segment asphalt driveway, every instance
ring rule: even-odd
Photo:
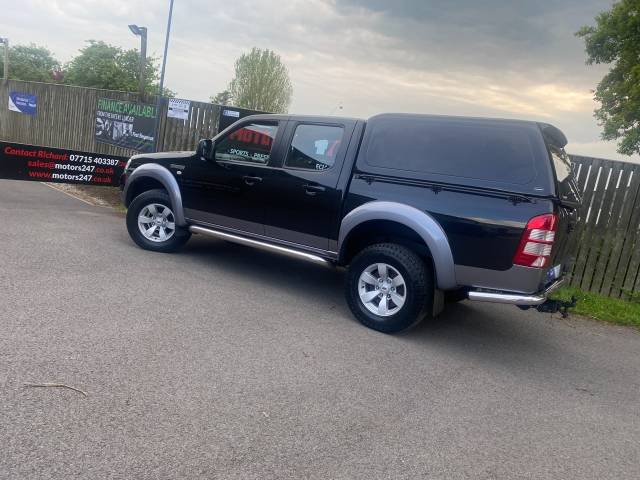
[[[364,328],[351,317],[343,300],[341,272],[234,245],[195,237],[181,254],[165,255],[142,251],[128,238],[122,215],[106,208],[93,207],[39,183],[0,181],[0,478],[245,479],[379,479],[383,478],[480,479],[640,479],[640,333],[584,320],[563,320],[510,307],[465,302],[451,307],[437,320],[397,336],[387,336]],[[87,391],[87,397],[68,389],[23,387],[26,382],[61,382]]]

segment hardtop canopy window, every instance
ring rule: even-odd
[[[377,124],[370,136],[370,140],[366,153],[366,163],[376,167],[402,170],[419,173],[482,180],[507,184],[530,184],[536,177],[536,130],[526,125],[511,125],[502,123],[456,119],[413,118],[406,121],[389,121]]]

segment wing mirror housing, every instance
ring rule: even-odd
[[[203,139],[199,141],[196,151],[196,156],[202,159],[210,160],[213,158],[214,148],[214,142],[210,139]]]

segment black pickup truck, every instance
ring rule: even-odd
[[[135,155],[128,163],[122,178],[123,200],[127,210],[127,228],[133,240],[144,249],[162,252],[175,251],[194,234],[202,234],[319,263],[346,267],[345,297],[354,315],[366,326],[385,332],[397,332],[441,311],[445,299],[501,302],[525,308],[544,304],[548,292],[560,285],[569,263],[568,238],[577,220],[577,210],[581,201],[564,148],[567,142],[562,132],[552,125],[526,121],[401,114],[383,114],[365,120],[345,118],[274,115],[260,115],[244,118],[211,139],[201,140],[196,151]]]

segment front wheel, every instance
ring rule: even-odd
[[[417,323],[432,311],[434,284],[432,270],[415,252],[401,245],[385,243],[368,246],[354,258],[347,270],[345,292],[348,305],[357,319],[367,327],[386,333],[396,333]]]
[[[177,225],[169,196],[164,190],[151,190],[141,194],[134,199],[128,208],[126,220],[128,232],[135,243],[144,249],[161,252],[174,252],[187,242],[191,235],[188,230]]]

